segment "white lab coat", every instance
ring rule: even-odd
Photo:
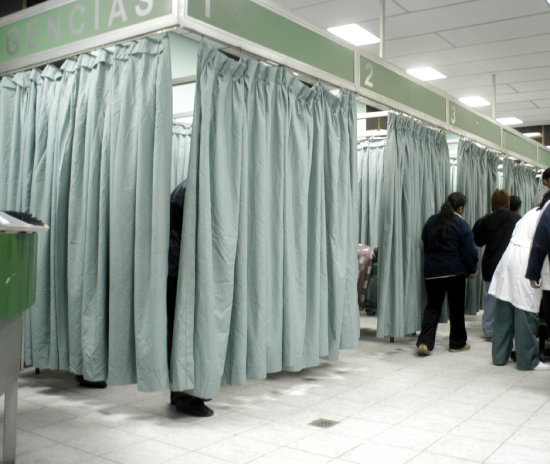
[[[517,308],[529,312],[538,313],[543,289],[535,289],[530,286],[530,281],[525,276],[527,268],[532,241],[537,225],[543,210],[532,208],[516,224],[510,242],[497,266],[488,293],[503,301],[507,301]],[[548,260],[544,261],[541,280],[544,288],[550,289],[550,269]]]

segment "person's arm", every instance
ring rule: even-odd
[[[550,209],[547,208],[543,213],[540,219],[534,235],[527,270],[525,277],[531,281],[531,285],[537,288],[539,287],[532,284],[535,283],[537,286],[540,279],[542,266],[546,257],[550,251]]]
[[[472,230],[475,244],[480,247],[487,245],[487,225],[484,216],[476,221]]]
[[[466,221],[462,221],[461,240],[460,252],[461,254],[461,259],[464,266],[468,275],[471,276],[475,275],[477,273],[478,253],[477,249],[474,243],[474,237],[472,232],[469,226]]]

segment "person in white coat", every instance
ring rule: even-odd
[[[539,351],[536,336],[538,324],[538,315],[542,293],[541,288],[532,288],[529,281],[525,276],[533,237],[540,217],[544,209],[539,206],[530,210],[517,222],[508,246],[505,251],[496,269],[488,292],[497,299],[493,334],[492,355],[493,365],[505,365],[512,354],[513,339],[516,341],[516,361],[518,370],[531,370],[537,368],[550,368],[539,361]],[[547,261],[543,273],[542,280],[550,281],[550,271]],[[544,208],[549,204],[550,192],[544,198]]]

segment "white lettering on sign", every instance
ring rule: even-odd
[[[210,0],[205,0],[205,16],[208,18],[212,17],[211,16],[211,4]]]
[[[454,105],[453,104],[450,108],[450,121],[452,124],[456,124],[456,106]]]
[[[148,15],[151,11],[153,6],[153,0],[139,0],[141,4],[142,3],[144,3],[147,5],[143,10],[139,5],[135,7],[136,14],[141,17]]]
[[[19,50],[19,41],[17,38],[19,35],[19,31],[17,28],[13,28],[8,31],[6,41],[6,50],[9,56],[10,55],[15,55]]]
[[[74,18],[75,14],[77,11],[84,15],[85,11],[85,7],[82,5],[76,5],[72,10],[70,14],[69,23],[69,25],[72,35],[76,36],[81,34],[84,30],[84,22],[81,22],[79,27],[77,29],[75,26],[74,22]]]
[[[57,18],[57,24],[55,23],[53,18],[51,17],[48,18],[48,44],[52,43],[52,36],[57,43],[60,39],[61,29],[60,15],[58,14],[56,20]]]
[[[39,20],[38,19],[28,22],[27,25],[27,46],[29,50],[36,48],[38,46],[38,42],[35,41],[35,37],[36,37],[38,33],[35,28],[35,26],[39,24]]]
[[[372,63],[367,63],[366,65],[366,69],[367,75],[364,81],[364,86],[370,87],[372,88],[373,87],[373,83],[371,80],[373,76],[374,72],[373,66]]]
[[[114,0],[113,3],[110,16],[109,15],[108,27],[111,27],[114,19],[118,17],[121,17],[122,21],[125,22],[127,21],[127,17],[125,9],[122,0]],[[118,10],[117,8],[118,5]]]
[[[76,0],[68,4],[67,8],[63,7],[31,17],[28,21],[14,25],[10,28],[6,27],[4,43],[0,44],[7,56],[17,56],[26,52],[35,52],[70,42],[76,37],[85,35],[90,36],[91,32],[102,33],[124,26],[130,21],[133,23],[140,22],[147,19],[155,9],[156,3],[163,2],[167,4],[167,0],[89,0],[85,2]],[[109,16],[103,14],[110,11]]]

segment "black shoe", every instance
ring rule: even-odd
[[[186,414],[197,417],[209,417],[213,415],[214,411],[210,408],[204,404],[204,400],[199,398],[188,396],[187,398],[181,397],[177,398],[175,401],[176,410],[180,413]]]
[[[84,377],[80,375],[76,375],[75,378],[78,383],[81,387],[90,388],[96,388],[103,389],[107,387],[107,383],[104,381],[89,381],[85,379],[84,378]]]

